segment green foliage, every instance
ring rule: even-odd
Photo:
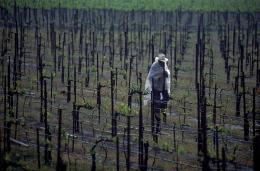
[[[4,157],[4,160],[7,161],[11,161],[12,159],[12,154],[10,153],[6,153]]]
[[[222,126],[218,128],[218,131],[222,133],[227,134],[227,135],[231,133],[229,129],[228,129],[223,126]]]
[[[118,74],[123,76],[124,79],[128,78],[127,77],[127,72],[124,70],[120,70],[119,69]]]
[[[54,72],[52,72],[47,69],[43,69],[43,77],[50,78],[51,78],[51,74],[53,77],[54,78],[56,76]]]
[[[252,0],[248,1],[244,0],[188,0],[130,0],[72,0],[37,0],[39,1],[31,0],[16,0],[18,6],[27,6],[35,8],[55,8],[59,7],[70,8],[87,9],[91,8],[98,9],[112,9],[129,11],[134,10],[146,10],[169,11],[173,11],[179,9],[185,10],[200,11],[260,11],[260,0]],[[14,2],[13,0],[0,0],[0,4],[5,7],[11,9],[11,7]]]
[[[209,147],[207,153],[208,151],[208,155],[212,157],[215,156],[216,153],[214,149]]]
[[[52,113],[48,111],[47,112],[47,117],[51,117],[52,115]]]
[[[207,120],[212,120],[213,118],[213,113],[212,112],[208,112],[207,116]]]
[[[131,88],[131,92],[134,93],[135,93],[139,92],[140,88],[137,84],[132,84]]]
[[[51,72],[53,73],[51,74],[54,79],[56,77],[56,73],[55,72]]]
[[[21,154],[13,152],[9,152],[5,154],[4,159],[6,162],[19,162],[19,161],[21,158]]]
[[[171,145],[167,142],[163,142],[161,146],[163,150],[170,152],[171,150]]]
[[[131,107],[130,109],[128,105],[124,103],[120,103],[117,107],[119,109],[117,109],[119,113],[125,116],[129,116],[127,115],[131,114],[132,110]]]
[[[58,94],[58,92],[57,91],[53,91],[53,95],[55,98]]]
[[[188,151],[183,148],[183,147],[179,146],[178,149],[178,154],[181,155],[185,154],[185,153]]]
[[[90,110],[91,110],[95,109],[96,105],[95,107],[96,103],[95,105],[94,101],[91,100],[83,97],[84,98],[80,99],[78,104],[76,105],[82,105],[85,109]]]
[[[89,71],[94,73],[98,71],[97,70],[96,66],[93,66],[89,68]]]

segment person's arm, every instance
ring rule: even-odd
[[[161,66],[159,66],[155,63],[151,66],[149,74],[149,79],[151,82],[153,78],[156,79],[157,79],[162,76],[163,70],[162,72],[162,68],[159,67]]]

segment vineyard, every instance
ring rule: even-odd
[[[60,4],[52,8],[34,8],[19,1],[8,8],[1,6],[0,12],[0,170],[143,170],[248,170],[260,170],[260,135],[260,85],[259,28],[260,16],[259,12],[233,11],[195,11],[178,8],[173,11],[153,10],[123,10],[104,8],[95,9],[66,8]],[[144,87],[146,78],[152,63],[160,51],[163,51],[168,59],[171,81],[171,97],[166,114],[161,116],[161,132],[154,131],[156,126],[153,101],[145,105],[142,100],[146,94]]]

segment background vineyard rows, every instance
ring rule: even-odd
[[[255,87],[260,81],[259,58],[259,13],[245,12],[208,12],[186,11],[199,8],[194,6],[178,8],[174,11],[147,11],[143,10],[129,11],[109,9],[87,9],[96,6],[104,1],[91,1],[85,9],[74,9],[60,8],[56,1],[41,1],[33,4],[29,1],[17,1],[18,6],[14,5],[9,6],[5,0],[7,8],[1,8],[0,29],[1,33],[0,40],[1,61],[0,70],[0,110],[1,164],[4,169],[12,168],[30,170],[43,169],[62,170],[66,167],[73,170],[127,170],[131,169],[150,170],[199,170],[203,169],[232,170],[252,170],[254,166],[253,161],[253,153],[256,117],[255,104],[256,95]],[[159,50],[163,50],[169,60],[168,64],[171,72],[171,94],[173,98],[170,102],[166,117],[161,116],[161,132],[157,135],[154,131],[153,111],[150,103],[145,106],[142,102],[145,79],[152,63]],[[70,6],[71,1],[67,1],[60,6],[74,8],[84,5],[82,0]],[[154,1],[147,9],[154,9],[158,1]],[[110,5],[120,2],[111,0],[111,3],[103,6],[110,9]],[[216,1],[216,9],[227,9],[217,5],[220,1]],[[56,7],[51,9],[39,8],[32,8],[41,5],[47,8]],[[165,8],[166,10],[175,9],[175,5]],[[210,6],[205,6],[205,11],[211,10]],[[20,7],[24,2],[29,7]],[[114,5],[115,9],[124,8]],[[123,1],[130,4],[134,1]],[[231,5],[235,1],[228,1]],[[130,10],[132,5],[125,9]],[[248,6],[241,11],[247,10]],[[258,10],[256,6],[253,10]]]

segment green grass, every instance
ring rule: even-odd
[[[91,8],[98,9],[102,9],[107,8],[105,9],[127,10],[125,11],[134,10],[154,10],[173,11],[180,8],[184,10],[199,11],[241,11],[260,12],[260,0],[16,0],[18,6],[27,6],[35,8],[53,8],[61,6],[61,7],[68,8],[88,9]],[[14,2],[14,0],[0,0],[0,4],[5,7],[10,7]]]

